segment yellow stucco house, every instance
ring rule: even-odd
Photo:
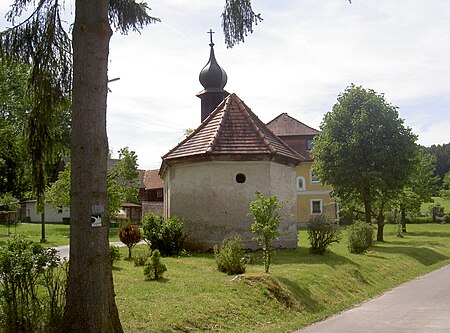
[[[304,158],[296,169],[297,214],[297,221],[301,223],[308,222],[312,216],[323,214],[331,218],[336,218],[338,209],[334,200],[330,195],[333,188],[321,184],[320,180],[315,178],[311,171],[313,160],[310,154],[313,139],[319,132],[319,131],[306,125],[285,113],[283,113],[268,123],[267,127],[275,134]]]

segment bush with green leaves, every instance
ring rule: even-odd
[[[154,250],[150,258],[149,262],[144,265],[144,275],[147,280],[158,280],[162,278],[164,273],[167,269],[165,265],[161,262],[161,258],[159,250],[155,249],[157,250]]]
[[[152,251],[158,249],[161,255],[166,256],[178,255],[182,248],[186,235],[184,232],[184,225],[182,220],[175,216],[165,220],[164,217],[150,212],[149,214],[145,215],[142,221],[143,227],[143,235],[145,240],[149,245]]]
[[[237,274],[241,274],[245,273],[246,267],[246,262],[245,253],[242,240],[240,236],[234,236],[223,240],[220,248],[215,244],[214,249],[215,258],[217,265],[219,271],[227,273],[229,275]]]
[[[307,225],[308,238],[311,246],[310,251],[315,254],[322,254],[326,252],[327,247],[334,243],[338,243],[341,238],[341,233],[339,225],[332,219],[328,218],[323,214],[312,216]]]
[[[120,249],[118,246],[110,245],[109,249],[111,265],[114,265],[114,263],[120,260],[122,256],[121,251],[120,253]]]
[[[279,201],[277,196],[272,196],[265,198],[263,194],[257,191],[255,194],[257,198],[256,200],[250,202],[249,207],[250,211],[248,215],[252,216],[254,220],[251,229],[255,236],[253,239],[257,241],[261,247],[263,252],[263,257],[265,269],[265,273],[269,273],[269,268],[271,260],[271,255],[273,251],[272,241],[279,237],[279,233],[278,228],[281,221],[281,218],[278,211],[283,207],[283,203]]]
[[[362,221],[358,221],[349,227],[348,238],[348,247],[350,252],[360,254],[366,252],[368,248],[372,246],[373,234],[373,229],[371,225]]]
[[[0,246],[0,332],[52,332],[57,330],[62,321],[66,298],[67,265],[61,266],[58,254],[56,249],[44,249],[38,244],[34,244],[20,235],[8,240],[5,245]]]
[[[133,258],[134,264],[134,266],[144,266],[147,260],[150,256],[149,250],[145,248],[141,248],[135,250]]]
[[[132,225],[128,222],[123,224],[119,227],[119,237],[122,243],[124,243],[128,248],[128,258],[131,258],[132,256],[131,250],[141,241],[142,237],[141,238],[141,233],[139,228]]]
[[[4,194],[0,196],[0,210],[9,211],[16,211],[20,206],[19,200],[9,193],[4,193]]]

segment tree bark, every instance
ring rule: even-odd
[[[64,318],[64,332],[96,333],[101,332],[123,332],[115,302],[112,269],[110,262],[108,234],[109,224],[107,201],[107,163],[108,149],[106,125],[107,70],[109,47],[109,40],[112,34],[108,21],[109,0],[77,0],[73,33],[73,99],[71,165],[71,221],[70,244],[70,260],[66,308]],[[94,221],[101,222],[93,226]]]
[[[384,204],[385,206],[384,200],[381,204],[377,217],[377,241],[383,242],[384,240],[384,236],[383,232],[385,223],[384,222]]]
[[[406,227],[406,210],[404,205],[401,205],[400,210],[400,216],[402,228],[402,232],[405,233],[407,232]]]
[[[371,222],[371,202],[370,193],[369,191],[365,191],[363,199],[364,203],[365,217],[365,222],[370,224]]]

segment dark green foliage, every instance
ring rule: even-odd
[[[142,238],[141,236],[140,229],[131,225],[130,223],[125,223],[127,224],[122,224],[119,229],[119,237],[122,243],[124,243],[128,248],[129,253],[128,258],[131,258],[131,251],[134,246],[140,242]]]
[[[67,264],[61,267],[56,249],[46,249],[21,237],[8,240],[6,244],[0,247],[0,314],[0,332],[51,332],[56,330],[61,321],[65,304],[65,298],[67,274]]]
[[[114,265],[114,263],[120,260],[122,256],[122,255],[118,246],[116,246],[110,245],[109,249],[111,265]]]
[[[225,43],[229,49],[240,42],[244,42],[245,38],[248,34],[253,32],[253,24],[256,25],[263,20],[259,14],[255,14],[252,8],[250,0],[226,0],[224,10],[221,15],[222,19],[222,26],[225,37]]]
[[[439,145],[433,145],[429,147],[424,148],[424,152],[434,155],[436,158],[436,166],[435,175],[439,176],[439,180],[435,183],[439,186],[441,186],[446,173],[450,172],[450,143]]]
[[[160,253],[158,250],[154,250],[150,258],[150,259],[149,263],[145,264],[144,269],[144,275],[147,280],[159,280],[167,270],[166,266],[161,262],[161,258]]]
[[[371,225],[362,221],[358,221],[349,227],[348,240],[348,247],[350,252],[358,254],[365,253],[368,248],[372,246],[373,234],[373,230]]]
[[[186,236],[184,232],[184,225],[182,220],[175,216],[165,220],[161,215],[150,213],[144,217],[142,222],[143,226],[143,234],[144,238],[149,244],[152,251],[158,249],[163,256],[170,256],[179,254],[182,248]]]
[[[310,220],[307,225],[308,231],[308,237],[311,247],[311,252],[315,254],[323,254],[328,246],[335,242],[339,242],[341,238],[341,232],[338,224],[332,219],[326,217],[325,215],[321,214],[322,215],[313,216]]]
[[[241,274],[245,273],[246,265],[245,252],[243,248],[243,244],[242,239],[238,236],[234,236],[223,240],[220,248],[215,244],[214,249],[215,258],[217,265],[219,271],[227,273],[229,275],[237,274]]]

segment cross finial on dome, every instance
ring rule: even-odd
[[[213,30],[211,28],[209,32],[206,33],[210,34],[210,46],[214,46],[216,44],[213,43],[212,34],[216,32],[211,31]]]

